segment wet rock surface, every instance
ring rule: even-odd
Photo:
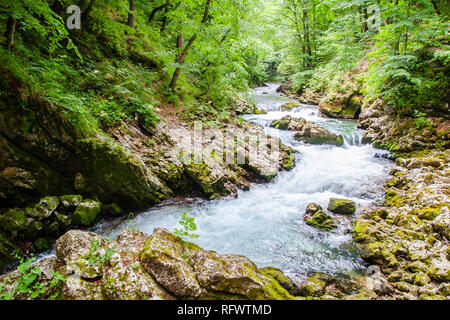
[[[449,150],[428,152],[426,156],[398,158],[396,162],[397,166],[392,171],[392,179],[386,183],[387,191],[383,206],[369,209],[355,223],[353,238],[361,249],[361,255],[367,262],[380,266],[380,278],[391,283],[393,290],[380,296],[398,299],[449,299],[450,266],[449,257],[449,215],[450,201],[448,192],[450,185],[450,180],[448,174],[448,165],[450,158]]]
[[[336,221],[329,214],[325,213],[319,205],[312,203],[307,206],[306,211],[304,217],[304,221],[309,225],[315,228],[327,231],[337,228]]]
[[[309,122],[301,118],[294,118],[290,116],[286,116],[279,120],[276,120],[271,123],[271,127],[282,130],[286,130],[297,131],[294,137],[295,140],[302,141],[309,144],[329,144],[338,146],[342,146],[344,142],[343,137],[335,134],[324,128],[311,122]]]

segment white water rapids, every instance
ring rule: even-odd
[[[239,192],[239,197],[234,199],[207,201],[193,199],[181,202],[164,203],[136,216],[133,220],[100,223],[92,230],[105,236],[114,237],[124,228],[133,227],[151,235],[155,227],[164,227],[171,231],[181,227],[178,223],[184,211],[195,217],[200,237],[193,241],[205,249],[219,252],[244,255],[256,263],[258,267],[270,266],[277,267],[296,280],[302,280],[309,271],[317,271],[336,274],[363,271],[365,267],[348,232],[348,224],[342,223],[340,228],[334,232],[323,232],[309,226],[302,220],[307,204],[314,202],[326,208],[331,197],[352,199],[357,202],[359,210],[382,196],[382,184],[387,178],[391,163],[387,160],[376,158],[374,154],[383,152],[368,145],[360,145],[362,131],[356,128],[356,121],[345,121],[320,117],[317,106],[304,105],[289,112],[281,112],[280,108],[283,103],[294,101],[276,93],[277,84],[271,84],[265,87],[255,89],[251,94],[260,108],[268,110],[268,114],[244,116],[245,120],[264,125],[268,134],[279,136],[283,142],[298,151],[295,169],[289,172],[282,172],[273,183],[252,185],[251,191]],[[293,132],[276,130],[268,127],[272,120],[279,119],[288,114],[315,122],[331,131],[342,135],[346,141],[344,147],[307,145],[293,140]]]

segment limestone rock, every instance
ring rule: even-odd
[[[97,216],[101,211],[101,203],[97,201],[91,200],[85,200],[78,205],[72,217],[72,223],[76,225],[80,225],[89,226],[95,220]]]
[[[309,225],[318,229],[329,231],[333,229],[338,228],[332,217],[324,212],[320,206],[316,204],[308,204],[304,217],[304,221]]]
[[[171,234],[166,230],[158,227],[145,245],[141,253],[140,261],[141,261],[144,269],[155,278],[157,282],[161,284],[166,290],[180,297],[198,297],[201,293],[201,287],[190,264],[185,259],[185,254],[186,250],[182,241]]]
[[[314,124],[309,121],[294,137],[295,140],[302,141],[306,143],[312,144],[316,144],[320,145],[323,144],[329,144],[338,146],[342,146],[344,142],[343,137],[335,134],[320,126]]]

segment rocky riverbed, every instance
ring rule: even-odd
[[[359,123],[365,130],[363,141],[392,150],[395,163],[384,186],[384,199],[366,201],[364,207],[356,195],[357,202],[328,194],[324,199],[311,196],[305,204],[304,211],[295,213],[318,239],[343,241],[349,231],[368,267],[365,272],[318,272],[327,269],[326,264],[301,279],[274,267],[260,267],[244,256],[222,254],[202,249],[196,244],[184,241],[161,227],[144,234],[128,224],[117,234],[117,240],[108,240],[90,232],[71,230],[58,239],[54,257],[45,258],[35,265],[39,270],[40,291],[33,297],[29,291],[22,292],[15,289],[23,281],[24,271],[18,270],[1,277],[2,294],[15,299],[43,298],[74,299],[446,299],[450,296],[449,229],[450,221],[449,182],[448,120],[438,117],[422,137],[414,133],[415,120],[397,121],[379,104],[364,106]],[[274,163],[269,157],[258,158],[257,165],[244,165],[218,166],[216,161],[207,162],[200,168],[189,166],[180,160],[179,148],[174,148],[191,129],[172,124],[164,124],[157,130],[163,134],[154,135],[143,132],[137,127],[123,127],[112,132],[116,140],[152,172],[157,182],[170,194],[179,192],[213,198],[238,194],[238,189],[247,189],[251,181],[270,181],[282,170],[294,168],[294,147],[283,147],[280,159]],[[35,207],[5,212],[2,217],[9,229],[7,236],[1,238],[3,246],[9,252],[18,246],[9,239],[22,235],[32,226],[52,224],[61,213],[66,213],[69,223],[66,228],[58,228],[59,235],[71,228],[89,224],[99,216],[121,214],[119,205],[106,204],[102,210],[98,209],[94,218],[80,208],[96,201],[77,197],[69,210],[64,209],[69,198],[43,198]],[[262,136],[268,135],[268,125],[289,135],[303,137],[301,146],[316,143],[304,138],[314,133],[328,139],[325,143],[337,148],[350,140],[355,141],[353,136],[335,134],[334,127],[314,116],[312,122],[309,109],[295,103],[280,109],[286,112],[304,108],[305,119],[291,115],[268,121],[266,129],[254,124],[244,125]],[[202,146],[212,160],[218,142],[208,138]],[[263,114],[254,123],[272,116],[255,108],[241,105],[241,113],[249,112]],[[288,258],[292,252],[280,250],[281,257]],[[290,184],[276,181],[274,185],[289,188]],[[16,223],[17,212],[22,212],[25,218]],[[27,214],[35,211],[47,213],[34,217]],[[82,188],[84,179],[78,178],[77,182]],[[258,195],[268,196],[266,192],[257,191]],[[258,254],[255,250],[252,254],[259,260]],[[340,114],[327,116],[343,118]],[[388,154],[380,152],[384,159]]]

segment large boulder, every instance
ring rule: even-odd
[[[72,217],[72,223],[76,225],[82,225],[87,226],[91,225],[101,211],[101,203],[97,201],[91,200],[86,200],[78,205]]]
[[[272,267],[267,267],[260,269],[260,272],[265,275],[273,278],[285,289],[293,296],[300,296],[300,289],[298,285],[294,283],[294,281],[283,273],[282,271],[276,268]]]
[[[4,267],[5,266],[9,264],[14,262],[16,259],[15,255],[18,254],[20,255],[22,252],[20,248],[16,244],[0,233],[0,273]]]
[[[442,207],[441,212],[437,217],[435,217],[432,223],[433,229],[440,234],[448,239],[450,239],[450,211],[447,206],[443,206],[445,207]]]
[[[7,232],[11,233],[9,234],[17,235],[17,232],[24,230],[26,226],[27,218],[23,210],[19,209],[13,209],[8,211],[4,214],[5,215],[0,216],[0,228]]]
[[[270,126],[277,129],[282,130],[300,131],[307,122],[304,119],[300,118],[294,118],[290,116],[286,116],[282,118],[283,119],[273,121]]]
[[[341,96],[327,97],[320,102],[319,107],[321,114],[326,117],[344,119],[357,119],[361,111],[362,101],[361,95],[349,94]]]
[[[309,122],[302,127],[300,131],[295,134],[294,139],[300,141],[310,144],[314,144],[318,145],[325,144],[329,144],[338,146],[342,146],[344,143],[343,137],[335,134],[322,127],[315,124],[311,122]]]
[[[307,206],[306,211],[304,217],[304,221],[309,225],[320,230],[329,231],[333,229],[338,228],[334,220],[331,216],[324,212],[322,208],[318,205],[313,203]]]
[[[158,228],[154,232],[150,239],[146,242],[141,254],[140,259],[145,270],[155,278],[157,282],[161,284],[166,290],[179,297],[198,297],[201,293],[201,288],[192,267],[188,262],[186,249],[182,241],[174,236],[166,230]]]
[[[243,256],[231,255],[220,255],[215,252],[204,250],[192,243],[185,242],[181,239],[174,236],[165,229],[157,228],[145,244],[140,256],[143,268],[155,278],[166,290],[180,298],[200,298],[204,297],[217,298],[224,294],[229,297],[253,299],[287,299],[292,298],[288,292],[274,279],[263,275],[251,261]]]
[[[297,108],[301,106],[300,103],[292,102],[288,102],[290,103],[286,103],[281,106],[281,111],[289,111],[295,108]]]
[[[351,215],[355,213],[356,209],[356,204],[354,201],[343,199],[331,198],[327,209],[331,212],[338,214],[347,215]]]

